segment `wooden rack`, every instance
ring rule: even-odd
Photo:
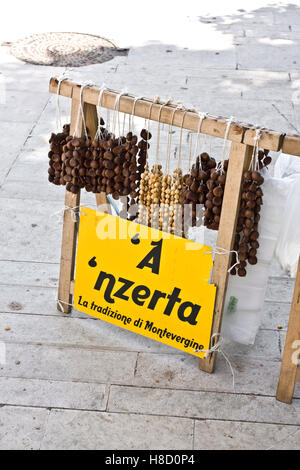
[[[218,234],[217,245],[229,251],[233,248],[240,198],[243,172],[249,165],[255,143],[256,127],[247,123],[235,122],[230,125],[228,139],[231,143],[230,155]],[[58,306],[60,311],[63,304],[63,312],[70,312],[74,287],[74,274],[77,234],[77,226],[72,217],[71,211],[65,211],[64,216],[58,299],[63,303]],[[200,117],[196,112],[179,110],[174,114],[174,105],[164,106],[161,110],[161,104],[154,103],[151,99],[143,98],[136,101],[134,112],[135,116],[174,125],[197,133]],[[220,332],[231,258],[230,254],[221,255],[215,254],[212,276],[212,282],[217,286],[212,335]],[[260,148],[276,151],[280,150],[291,155],[300,156],[300,135],[278,133],[264,128],[259,141]],[[97,111],[100,89],[94,86],[84,88],[82,95],[84,114],[91,138],[95,135],[98,126]],[[80,102],[81,85],[69,80],[64,80],[60,85],[59,94],[72,99],[71,118],[71,134],[75,133],[75,124],[77,119]],[[200,133],[224,139],[228,120],[223,117],[208,115],[203,121]],[[119,92],[112,90],[103,92],[101,105],[105,108],[114,109]],[[132,114],[135,96],[130,95],[120,97],[118,110],[123,113]],[[216,352],[212,352],[207,358],[201,359],[199,363],[200,369],[212,373],[215,367]],[[74,208],[80,206],[80,193],[75,195],[66,190],[65,205]],[[50,78],[50,92],[56,94],[58,90],[58,82],[57,78]],[[107,202],[105,193],[100,193],[96,196],[97,206]],[[81,137],[84,131],[81,117],[76,132],[76,137]],[[299,312],[298,307],[290,312],[298,317],[295,321],[298,325],[299,331]],[[216,335],[212,341],[212,346],[217,340]],[[297,338],[300,339],[300,330]]]

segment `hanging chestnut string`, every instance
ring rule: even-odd
[[[248,170],[244,172],[242,180],[242,190],[239,214],[237,222],[236,232],[234,245],[234,249],[238,252],[239,264],[231,272],[231,274],[237,274],[242,277],[246,276],[246,270],[247,262],[252,265],[257,264],[257,250],[259,247],[258,237],[259,239],[258,225],[260,218],[260,213],[263,193],[261,187],[264,181],[264,179],[259,171],[262,158],[259,158],[259,141],[261,134],[261,129],[256,130],[255,142],[251,159]]]
[[[56,185],[65,185],[66,183],[64,178],[65,174],[65,167],[63,155],[64,150],[63,149],[66,145],[70,130],[70,125],[66,123],[63,127],[63,132],[59,132],[61,128],[61,115],[59,102],[61,83],[68,78],[63,75],[58,80],[57,92],[56,99],[56,123],[57,133],[52,133],[49,140],[50,146],[50,150],[48,154],[49,161],[48,176],[48,181]]]

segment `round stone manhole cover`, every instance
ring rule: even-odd
[[[19,40],[11,44],[10,51],[15,57],[26,62],[37,65],[44,65],[62,67],[77,67],[101,63],[110,60],[117,55],[123,55],[127,53],[127,50],[120,50],[110,41],[102,37],[88,34],[61,32],[37,34]]]

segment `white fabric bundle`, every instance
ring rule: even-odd
[[[284,209],[281,215],[281,228],[276,246],[275,254],[283,269],[290,274],[291,277],[296,277],[298,263],[298,259],[300,254],[300,158],[283,154],[282,153],[275,164],[274,173],[283,179],[288,184],[289,190]]]

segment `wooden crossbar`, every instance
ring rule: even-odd
[[[162,123],[175,125],[194,132],[198,132],[199,122],[199,114],[194,111],[186,111],[179,109],[174,113],[176,106],[172,104],[165,106],[161,109],[161,104],[154,103],[152,99],[142,98],[137,101],[135,106],[134,115],[140,117],[156,121],[160,120]],[[281,150],[291,155],[300,156],[300,135],[288,134],[288,135],[268,129],[263,129],[259,142],[259,147],[269,150],[277,151]],[[252,146],[255,144],[256,127],[248,123],[237,122],[233,122],[230,127],[228,136],[228,140],[233,142],[242,143]],[[224,117],[209,115],[203,121],[201,128],[201,133],[215,137],[224,138],[228,119]],[[81,85],[69,80],[61,81],[59,95],[79,100]],[[90,86],[83,89],[82,98],[84,102],[94,105],[98,105],[100,89],[95,86]],[[113,90],[103,91],[102,100],[102,107],[109,109],[115,109],[116,99],[120,92]],[[135,97],[134,95],[129,95],[120,97],[119,106],[120,112],[131,114]],[[58,80],[54,77],[50,79],[50,85],[49,89],[51,93],[57,93],[58,85]]]

